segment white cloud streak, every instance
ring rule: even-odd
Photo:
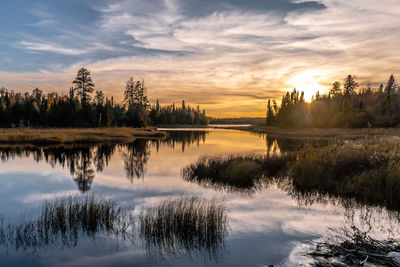
[[[396,0],[382,0],[378,2],[371,0],[318,0],[326,7],[322,9],[296,10],[284,14],[272,11],[264,12],[251,10],[233,9],[212,12],[205,16],[191,17],[183,13],[181,7],[183,0],[158,0],[150,2],[134,0],[130,1],[115,1],[105,7],[98,8],[102,20],[95,22],[100,36],[115,38],[118,34],[125,37],[114,41],[135,53],[99,59],[88,59],[82,60],[65,69],[65,73],[72,73],[84,63],[97,75],[98,84],[111,93],[118,92],[127,78],[132,75],[146,80],[151,92],[166,101],[172,97],[184,97],[190,102],[205,103],[209,101],[213,105],[205,106],[220,116],[243,112],[248,108],[248,113],[260,115],[264,113],[264,104],[258,99],[270,97],[275,98],[280,96],[280,92],[295,87],[315,93],[315,91],[327,88],[332,81],[343,78],[348,73],[356,74],[361,83],[385,81],[391,73],[397,74],[400,70],[398,48],[400,40],[400,3]],[[23,41],[20,45],[33,51],[46,51],[69,55],[81,55],[89,51],[45,43],[38,43]],[[228,111],[234,105],[236,110]],[[307,2],[301,0],[291,2]]]

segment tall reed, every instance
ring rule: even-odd
[[[166,199],[155,205],[150,207],[144,208],[139,216],[140,236],[144,241],[149,251],[155,250],[161,253],[169,253],[184,252],[190,255],[204,252],[210,257],[218,257],[223,247],[225,237],[227,233],[227,218],[225,205],[221,201],[213,200],[207,200],[197,197],[180,197]]]
[[[91,194],[89,195],[61,197],[45,201],[33,219],[23,220],[15,224],[11,223],[6,223],[2,218],[0,222],[0,244],[9,247],[13,247],[17,250],[22,249],[33,249],[45,246],[76,246],[81,235],[85,235],[94,238],[97,233],[102,233],[119,238],[132,238],[133,236],[128,230],[133,229],[134,221],[128,210],[120,208],[115,201],[109,200]]]

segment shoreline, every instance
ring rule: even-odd
[[[153,128],[125,128],[119,127],[117,128],[64,128],[36,129],[16,129],[0,128],[0,144],[18,144],[41,145],[50,145],[75,144],[84,143],[89,144],[112,143],[127,143],[132,142],[137,139],[162,139],[167,137],[167,133]]]
[[[272,127],[252,125],[244,127],[242,126],[234,127],[236,126],[218,127],[224,129],[231,129],[235,130],[246,131],[259,134],[266,134],[272,137],[291,138],[297,139],[312,138],[360,138],[364,137],[387,136],[400,136],[400,128],[290,128]]]

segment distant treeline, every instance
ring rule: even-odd
[[[175,104],[170,105],[161,107],[158,100],[155,105],[151,106],[150,110],[149,117],[153,125],[174,125],[179,124],[186,125],[184,124],[195,125],[208,125],[208,119],[205,110],[201,111],[199,105],[195,108],[186,105],[184,99],[180,107],[176,107]]]
[[[209,123],[212,124],[257,124],[265,122],[265,118],[253,118],[245,117],[242,117],[238,118],[214,118],[210,119]]]
[[[304,96],[304,92],[300,92],[295,89],[291,92],[287,92],[282,98],[280,107],[275,101],[268,100],[266,124],[270,126],[297,127],[351,127],[355,128],[376,127],[397,127],[400,123],[400,94],[399,87],[396,83],[393,75],[391,75],[386,85],[381,84],[379,88],[373,88],[369,86],[358,89],[359,85],[352,75],[348,75],[344,82],[343,87],[339,81],[334,82],[329,93],[325,95],[320,95],[318,91],[313,97],[310,103],[305,102]]]
[[[113,97],[106,98],[101,90],[96,91],[89,69],[81,68],[72,84],[68,94],[59,94],[55,92],[44,94],[42,90],[36,88],[32,92],[18,93],[0,87],[0,127],[109,127],[118,126],[141,127],[160,124],[166,125],[171,124],[208,124],[205,110],[201,111],[198,105],[196,109],[188,106],[182,100],[182,106],[177,108],[173,105],[161,107],[158,102],[154,105],[150,105],[147,96],[147,90],[143,81],[134,81],[132,77],[127,81],[124,93],[124,103],[116,103]]]

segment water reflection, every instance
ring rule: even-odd
[[[124,208],[116,201],[93,194],[70,195],[52,198],[46,201],[37,209],[23,216],[15,222],[8,221],[0,215],[0,248],[4,247],[8,251],[36,253],[42,249],[52,248],[61,249],[75,247],[85,239],[95,241],[100,238],[112,241],[117,244],[135,246],[135,236],[139,237],[150,255],[157,257],[163,257],[167,255],[185,255],[185,257],[198,257],[208,261],[215,261],[222,257],[227,233],[227,210],[223,202],[214,199],[210,200],[196,197],[180,197],[166,199],[146,208],[143,207],[141,213],[134,217],[132,208]],[[137,224],[139,229],[134,229]]]
[[[133,229],[134,223],[133,218],[129,213],[127,209],[120,208],[115,201],[110,200],[106,200],[98,196],[92,195],[70,196],[45,201],[40,209],[31,216],[27,216],[15,223],[11,222],[7,223],[4,218],[0,218],[0,245],[9,249],[17,251],[34,251],[40,248],[47,247],[53,247],[64,248],[78,245],[78,240],[88,237],[95,240],[97,234],[105,234],[109,238],[118,240],[119,239],[133,241]]]
[[[324,145],[314,141],[270,138],[264,135],[260,138],[245,132],[216,130],[211,132],[199,131],[180,132],[174,130],[166,140],[138,140],[132,144],[95,146],[87,145],[64,147],[0,147],[0,156],[6,164],[2,166],[0,212],[15,219],[27,205],[34,205],[53,194],[63,194],[79,188],[82,192],[97,191],[120,203],[135,205],[134,215],[136,219],[141,207],[151,207],[160,200],[181,195],[224,198],[229,211],[228,234],[219,242],[208,242],[214,246],[201,245],[206,243],[197,243],[197,237],[185,241],[178,231],[167,235],[161,234],[157,236],[141,234],[140,222],[136,221],[135,243],[122,241],[116,252],[111,235],[104,231],[95,233],[95,239],[103,241],[94,243],[91,235],[81,233],[76,240],[67,236],[68,244],[63,246],[60,231],[54,245],[50,243],[45,249],[38,249],[37,265],[55,266],[61,264],[73,266],[82,259],[86,259],[85,265],[101,265],[184,266],[188,265],[203,266],[250,266],[282,263],[290,256],[296,241],[303,243],[318,238],[325,233],[327,227],[335,227],[339,224],[350,225],[354,224],[365,230],[378,231],[395,236],[399,227],[399,215],[395,212],[374,206],[363,205],[353,200],[307,191],[301,191],[283,179],[255,176],[246,185],[237,181],[230,185],[198,182],[188,182],[182,179],[179,173],[181,169],[205,155],[238,154],[263,154],[271,158],[285,155],[289,152],[305,146]],[[253,167],[248,162],[244,162],[235,169],[229,169],[239,177],[242,170]],[[0,246],[0,262],[13,261],[4,248]],[[211,253],[213,260],[205,264],[197,256],[209,258]],[[20,251],[15,258],[21,259],[27,255]],[[290,266],[298,266],[294,260]],[[60,168],[67,169],[67,175]],[[47,165],[55,167],[52,171]],[[33,160],[42,163],[36,165]],[[157,258],[161,253],[163,257]]]
[[[150,155],[150,145],[148,141],[142,140],[138,140],[133,143],[127,144],[124,148],[122,154],[122,158],[124,162],[124,167],[127,177],[132,183],[135,178],[143,178],[144,176],[145,165],[146,165]]]
[[[225,205],[221,201],[201,199],[197,197],[179,197],[165,200],[155,206],[149,207],[143,210],[139,217],[140,235],[144,242],[147,250],[151,255],[162,256],[165,254],[184,255],[190,258],[194,256],[207,257],[204,259],[217,261],[224,253],[224,245],[227,232],[227,214]]]
[[[32,146],[11,146],[4,145],[0,146],[0,158],[4,162],[18,158],[27,158],[32,157],[37,162],[45,161],[53,167],[57,165],[68,168],[73,179],[82,193],[88,192],[95,178],[95,172],[102,172],[108,165],[112,157],[116,151],[120,152],[122,161],[124,162],[124,170],[129,181],[133,182],[134,179],[143,178],[145,173],[145,168],[150,156],[152,147],[159,151],[160,145],[174,149],[179,146],[183,153],[186,148],[196,144],[198,147],[201,142],[205,142],[208,133],[205,131],[192,131],[182,132],[173,130],[165,140],[153,140],[137,139],[133,143],[125,144],[106,144],[97,146],[85,145],[61,146],[50,146],[46,147]]]
[[[189,131],[177,131],[173,130],[175,131],[168,131],[168,136],[166,139],[162,140],[154,140],[153,143],[155,143],[157,152],[159,151],[159,146],[162,145],[169,147],[173,149],[180,146],[182,152],[185,152],[185,149],[189,147],[194,145],[198,146],[202,143],[206,143],[206,138],[209,133],[208,131],[197,131],[199,130],[193,131],[195,130]]]

